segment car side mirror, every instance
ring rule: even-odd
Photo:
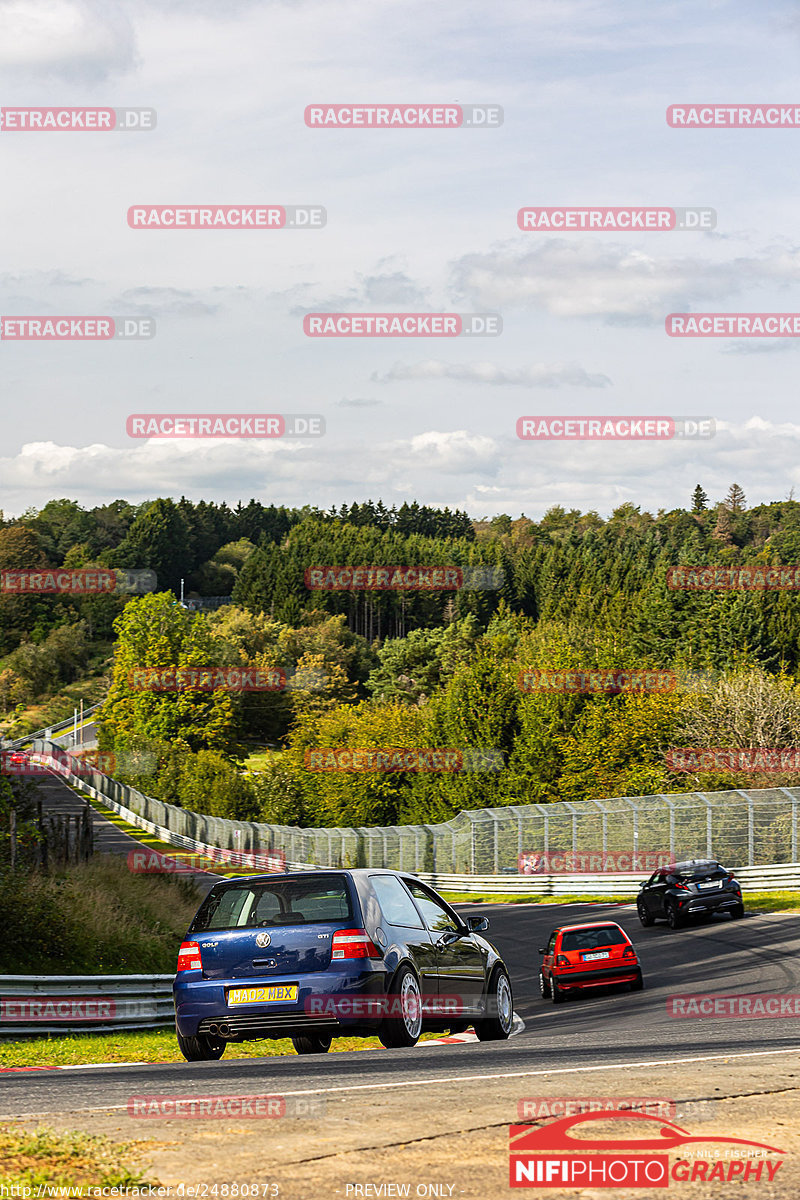
[[[485,916],[467,916],[466,921],[467,928],[471,932],[483,932],[489,929],[489,919]]]
[[[537,951],[541,954],[545,954],[546,952],[545,946],[544,948],[540,946]]]

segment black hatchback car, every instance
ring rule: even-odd
[[[714,860],[691,860],[660,867],[641,887],[637,901],[638,916],[643,926],[650,926],[658,919],[665,919],[672,929],[678,928],[690,918],[720,911],[729,913],[734,918],[744,917],[744,908],[740,886],[731,872]]]
[[[378,1036],[386,1047],[414,1045],[424,1029],[461,1032],[471,1024],[480,1040],[506,1039],[513,1025],[513,1002],[508,970],[494,946],[479,935],[489,927],[486,916],[462,917],[429,886],[411,875],[385,870],[362,869],[314,871],[241,877],[216,883],[201,905],[180,948],[174,994],[178,1043],[187,1060],[220,1059],[228,1043],[254,1038],[291,1037],[298,1054],[327,1052],[334,1036]]]

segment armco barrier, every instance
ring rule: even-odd
[[[0,976],[0,1038],[73,1032],[107,1032],[168,1027],[175,1021],[172,988],[174,975],[45,976],[33,975]]]
[[[798,825],[800,821],[800,789],[780,788],[749,791],[678,794],[467,811],[440,825],[347,829],[302,829],[216,818],[160,802],[95,770],[83,768],[81,779],[71,773],[72,757],[54,743],[36,740],[33,749],[47,757],[72,785],[102,802],[131,822],[177,847],[203,853],[212,848],[248,854],[281,851],[293,869],[327,866],[380,867],[404,870],[432,880],[472,881],[452,890],[486,890],[491,879],[493,891],[553,894],[635,894],[631,882],[647,875],[517,875],[517,854],[536,849],[551,853],[588,847],[620,853],[659,851],[673,858],[719,858],[745,881],[750,875],[763,881],[747,886],[800,888],[798,861]],[[462,862],[468,870],[447,869]]]
[[[486,895],[571,896],[604,896],[635,897],[647,874],[569,874],[480,876],[420,873],[419,877],[443,892]],[[766,866],[737,868],[734,873],[744,892],[753,891],[800,890],[800,864],[774,864]]]
[[[37,739],[49,731],[51,735],[62,730],[66,732],[73,728],[75,720],[74,716],[17,739],[5,742],[5,746],[11,749],[20,748]],[[84,709],[83,714],[84,720],[102,706],[102,701]]]

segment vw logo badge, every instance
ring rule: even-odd
[[[256,945],[261,948],[269,946],[271,942],[271,935],[265,931],[257,934],[256,939]]]

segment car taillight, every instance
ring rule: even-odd
[[[624,948],[623,954],[623,958],[635,958],[636,956],[635,951],[632,946],[629,945]]]
[[[690,890],[689,886],[684,883],[677,882],[673,885],[676,890]]]
[[[202,962],[200,948],[197,942],[189,941],[182,943],[179,952],[177,966],[177,973],[189,970],[202,970]]]
[[[556,957],[555,964],[556,966],[567,967],[571,965],[568,958],[564,954],[560,954]]]
[[[332,960],[367,958],[373,958],[380,959],[382,956],[364,929],[350,929],[334,932],[332,940]]]

